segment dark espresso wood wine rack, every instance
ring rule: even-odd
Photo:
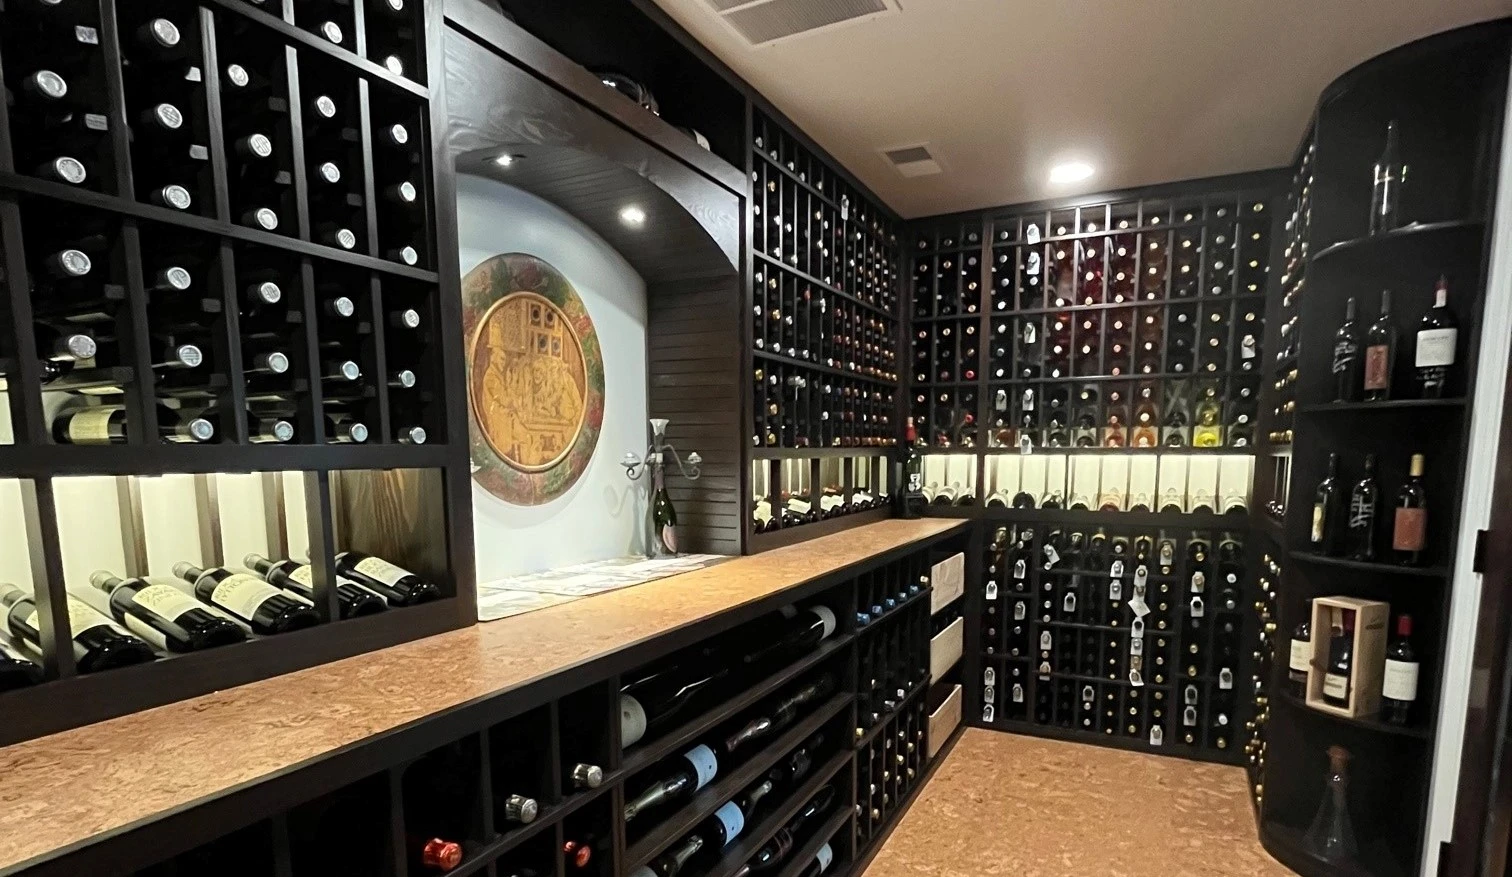
[[[932,565],[967,548],[969,532],[956,527],[544,679],[525,688],[470,702],[388,735],[363,742],[254,787],[254,798],[237,803],[234,794],[34,865],[29,876],[87,873],[107,877],[168,877],[204,872],[256,877],[299,877],[343,873],[390,877],[426,874],[626,877],[661,859],[728,802],[751,800],[745,793],[771,779],[771,786],[749,810],[742,830],[722,849],[701,849],[680,874],[732,877],[765,849],[777,862],[761,873],[798,877],[826,845],[833,857],[825,874],[859,875],[908,806],[957,728],[954,720],[937,724],[929,714]],[[650,672],[730,654],[730,643],[767,643],[778,612],[790,606],[801,613],[814,606],[828,607],[838,620],[833,633],[818,643],[747,666],[739,664],[681,711],[627,746],[623,735],[620,688]],[[626,821],[624,804],[678,765],[681,755],[700,743],[718,749],[717,772],[697,791]],[[432,838],[460,845],[460,860],[442,870],[422,863],[422,852]],[[728,755],[722,741],[758,717],[773,718],[772,727]],[[770,708],[804,688],[816,692],[792,715]]]
[[[455,243],[440,226],[432,153],[436,93],[428,81],[438,13],[413,0],[217,0],[149,3],[6,0],[0,10],[0,59],[8,101],[0,109],[0,359],[8,424],[0,434],[0,477],[18,483],[42,634],[43,684],[9,694],[0,739],[9,742],[461,626],[474,618],[466,439],[460,359],[441,355],[459,343],[458,301],[439,292]],[[213,479],[225,472],[268,473],[269,531],[282,526],[286,509],[276,473],[299,473],[320,623],[313,629],[86,676],[74,664],[65,596],[88,591],[87,576],[60,546],[59,491],[65,479],[115,477],[127,525],[135,479],[180,473],[198,478],[205,557],[187,559],[199,565],[239,564],[241,557],[222,557]],[[338,622],[333,556],[353,548],[380,555],[440,584],[445,598],[429,605]],[[139,528],[122,533],[129,575],[168,575],[147,565]],[[56,350],[57,338],[89,338],[92,357]]]

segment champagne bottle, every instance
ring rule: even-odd
[[[659,549],[658,554],[675,555],[679,552],[676,532],[677,522],[676,512],[666,488],[662,465],[658,462],[652,465],[653,481],[652,518]]]
[[[255,571],[268,582],[313,603],[315,599],[312,568],[309,564],[290,559],[275,561],[255,553],[249,553],[243,559],[243,565]],[[388,605],[382,596],[338,575],[336,584],[340,618],[345,619],[379,613],[387,609]]]
[[[77,597],[69,594],[66,605],[75,661],[80,672],[87,673],[152,661],[158,657],[146,642],[123,629]],[[40,655],[43,651],[38,611],[34,598],[13,584],[0,583],[0,605],[6,606],[6,629],[19,642],[24,643]]]
[[[800,708],[814,704],[834,691],[837,682],[832,674],[826,673],[817,679],[775,702],[770,708],[747,721],[736,731],[725,739],[723,749],[726,754],[732,753],[748,742],[767,737],[788,726],[796,719]]]
[[[1447,279],[1441,276],[1435,290],[1435,304],[1422,315],[1415,339],[1414,365],[1418,396],[1422,398],[1440,398],[1444,396],[1455,365],[1458,336],[1458,321],[1447,303]]]
[[[196,596],[206,603],[227,612],[246,623],[258,634],[269,635],[303,629],[318,624],[321,618],[308,600],[275,587],[256,576],[220,568],[202,569],[182,560],[173,566],[174,575],[192,584]]]
[[[179,588],[169,584],[154,583],[142,578],[124,580],[100,569],[90,575],[90,584],[108,595],[111,613],[117,622],[158,649],[181,653],[244,641],[245,630],[229,617],[201,603]]]
[[[1379,501],[1379,490],[1376,479],[1376,458],[1374,454],[1368,454],[1365,461],[1365,475],[1351,490],[1348,524],[1351,556],[1354,560],[1367,562],[1376,560],[1376,536]]]
[[[629,747],[643,739],[647,733],[663,730],[679,717],[687,714],[691,706],[712,695],[720,682],[730,675],[729,664],[711,650],[700,650],[695,653],[685,652],[653,665],[621,688],[619,700],[622,746]]]
[[[1361,367],[1359,346],[1360,338],[1356,323],[1356,307],[1354,297],[1347,299],[1345,320],[1335,332],[1331,370],[1335,381],[1334,402],[1352,402],[1358,400],[1361,389],[1360,371]]]
[[[627,824],[645,811],[690,798],[713,779],[718,772],[718,761],[715,752],[709,746],[700,744],[685,752],[662,769],[649,773],[662,778],[654,780],[624,806],[623,817]]]
[[[752,667],[798,655],[812,648],[835,632],[837,626],[834,612],[826,606],[816,604],[801,610],[788,606],[770,622],[760,626],[760,642],[748,646],[741,659],[743,666]]]

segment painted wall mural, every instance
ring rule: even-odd
[[[492,494],[508,502],[527,506],[545,503],[567,491],[585,471],[599,438],[604,412],[604,366],[595,327],[578,293],[561,273],[544,261],[524,253],[493,255],[463,277],[462,290],[468,373],[471,449],[475,480]]]

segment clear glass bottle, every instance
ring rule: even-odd
[[[1348,764],[1351,754],[1341,746],[1335,745],[1328,749],[1330,765],[1320,806],[1306,835],[1306,843],[1312,853],[1323,860],[1336,863],[1354,860],[1359,850],[1348,810]]]

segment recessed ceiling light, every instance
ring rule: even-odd
[[[1093,175],[1094,169],[1091,165],[1083,162],[1067,162],[1052,167],[1049,180],[1053,183],[1068,183],[1081,181],[1087,179]]]
[[[513,154],[506,153],[500,155],[494,160],[495,164],[501,167],[509,167],[521,157]]]
[[[630,226],[640,226],[644,224],[647,218],[644,210],[634,204],[623,208],[620,212],[620,218],[623,223]]]

